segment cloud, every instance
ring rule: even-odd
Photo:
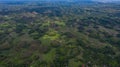
[[[94,1],[105,2],[111,2],[120,1],[120,0],[92,0]]]

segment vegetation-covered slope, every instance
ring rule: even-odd
[[[118,4],[112,4],[86,3],[84,4],[82,3],[54,2],[49,3],[45,2],[40,2],[42,3],[22,3],[16,4],[14,3],[0,4],[0,67],[120,67],[120,14],[120,5]]]

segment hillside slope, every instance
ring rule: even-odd
[[[116,4],[89,3],[85,4],[70,2],[50,2],[52,3],[45,2],[39,3],[35,3],[31,2],[33,3],[6,4],[0,4],[0,67],[120,67],[120,14],[120,5]]]

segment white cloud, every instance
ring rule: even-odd
[[[116,1],[120,1],[120,0],[92,0],[94,1],[105,2],[111,2]]]

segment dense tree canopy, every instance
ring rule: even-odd
[[[0,67],[80,67],[84,66],[89,67],[120,67],[120,14],[120,5],[118,4],[90,3],[85,4],[77,3],[75,4],[71,2],[62,2],[50,3],[46,2],[36,3],[28,3],[30,2],[26,3],[14,4],[15,3],[0,4]]]

